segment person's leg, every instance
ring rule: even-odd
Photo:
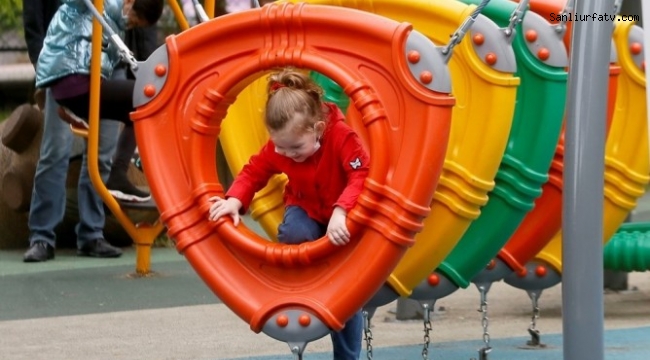
[[[35,248],[36,243],[45,243],[54,250],[56,240],[54,230],[55,226],[63,219],[65,211],[66,195],[65,185],[72,142],[72,134],[67,124],[59,119],[57,112],[58,105],[51,95],[51,91],[47,88],[45,97],[44,120],[42,139],[40,150],[40,156],[36,168],[28,221],[30,249],[25,253],[24,260],[28,262],[43,261],[48,259],[44,257],[42,249]]]
[[[76,228],[77,236],[77,255],[84,256],[111,258],[122,256],[122,250],[109,244],[104,238],[103,231],[105,220],[105,214],[102,200],[97,193],[90,179],[87,160],[87,153],[84,153],[78,186],[78,200],[80,221]],[[114,121],[101,121],[99,132],[98,165],[101,178],[105,182],[109,175],[112,157],[115,150],[116,141],[121,123]]]
[[[325,235],[326,231],[326,225],[317,222],[310,218],[306,212],[301,208],[297,206],[288,206],[285,210],[284,218],[278,229],[278,242],[288,244],[299,244],[303,242],[316,240]],[[333,348],[334,360],[358,360],[361,349],[361,338],[363,321],[360,310],[347,322],[344,328],[339,332],[332,332],[331,337]]]
[[[88,172],[87,153],[83,154],[78,187],[78,195],[79,217],[80,221],[76,227],[78,248],[88,241],[103,238],[103,230],[105,222],[105,214],[103,202],[92,183]],[[116,145],[116,141],[119,135],[120,123],[116,121],[101,121],[99,132],[98,165],[100,174],[102,181],[106,182],[110,172],[112,161],[112,157],[115,151]]]
[[[125,126],[120,134],[114,159],[109,178],[106,184],[111,194],[119,200],[140,202],[147,201],[151,198],[150,194],[139,189],[129,181],[127,174],[134,154],[137,146],[135,134],[133,126]],[[126,79],[126,71],[124,71],[122,77]]]
[[[136,140],[133,126],[127,127],[125,126],[120,135],[114,160],[106,186],[114,197],[121,200],[128,201],[136,201],[141,202],[150,200],[150,194],[139,189],[130,182],[127,175],[136,147]]]
[[[78,255],[101,257],[119,257],[122,253],[121,249],[112,246],[105,241],[103,231],[105,223],[105,214],[103,202],[91,181],[88,170],[87,147],[82,159],[78,188],[79,215],[80,221],[76,228]],[[98,167],[102,181],[106,183],[110,173],[112,164],[112,158],[115,152],[118,136],[121,126],[120,122],[100,120],[98,156]],[[125,71],[116,70],[113,74],[114,78],[126,78]]]
[[[133,105],[133,89],[135,84],[135,80],[123,79],[111,79],[107,80],[102,80],[100,88],[100,119],[105,119],[116,120],[124,123],[128,126],[132,126],[129,113],[134,110]],[[89,93],[85,93],[78,96],[62,99],[58,99],[59,104],[69,109],[76,115],[81,118],[87,119],[89,114]]]
[[[299,244],[306,241],[310,241],[318,239],[324,235],[326,228],[321,224],[311,219],[303,209],[297,206],[289,206],[286,207],[282,223],[278,226],[278,242],[286,244]]]
[[[136,146],[133,124],[130,120],[129,113],[133,110],[132,103],[134,80],[124,79],[125,75],[115,74],[113,79],[101,81],[100,115],[101,119],[113,119],[124,122],[125,126],[120,136],[112,169],[106,185],[113,196],[120,200],[141,202],[150,200],[150,194],[139,189],[129,182],[127,174]],[[89,93],[75,97],[61,100],[62,105],[66,107],[82,118],[87,118],[89,111]]]
[[[360,356],[361,348],[363,324],[363,319],[361,311],[357,311],[351,319],[347,321],[344,328],[338,332],[333,332],[330,334],[333,346],[333,360],[358,360]]]

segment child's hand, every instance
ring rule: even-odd
[[[337,206],[334,210],[329,222],[327,230],[327,235],[331,243],[338,246],[347,244],[350,240],[350,234],[347,228],[346,223],[346,219],[347,215],[346,211],[342,208]]]
[[[217,196],[209,198],[209,201],[213,202],[209,210],[209,221],[215,221],[225,215],[229,215],[233,218],[233,223],[236,227],[239,224],[240,220],[239,210],[241,209],[242,205],[241,201],[236,198],[232,197],[227,199],[223,199]]]

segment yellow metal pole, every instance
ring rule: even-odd
[[[128,217],[115,199],[108,191],[101,178],[98,164],[100,89],[102,35],[103,31],[102,27],[97,19],[93,19],[92,52],[90,72],[90,99],[88,119],[89,123],[87,155],[89,176],[93,185],[104,202],[136,244],[136,273],[141,274],[146,274],[150,272],[150,249],[156,237],[162,232],[164,225],[159,221],[151,226],[136,226]],[[103,14],[103,0],[94,0],[94,4],[99,13]]]
[[[215,6],[215,0],[205,0],[204,6],[206,13],[210,19],[213,19],[214,18]]]
[[[181,30],[182,31],[189,29],[189,24],[178,2],[178,0],[168,0],[168,4],[172,10]]]

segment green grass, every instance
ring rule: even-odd
[[[9,115],[13,112],[14,109],[9,109],[4,107],[0,107],[0,123],[7,119]]]

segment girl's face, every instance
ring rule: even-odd
[[[303,162],[315,153],[319,149],[320,145],[319,140],[325,125],[323,121],[320,121],[315,124],[313,129],[305,129],[295,124],[303,124],[302,115],[297,115],[281,130],[270,132],[270,137],[275,146],[275,151],[279,154],[289,158],[296,162]]]

